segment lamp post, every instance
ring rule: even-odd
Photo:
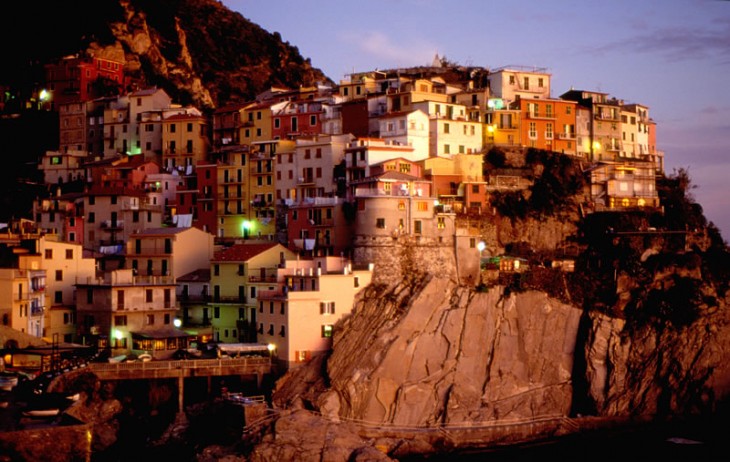
[[[252,223],[248,220],[244,220],[241,225],[243,238],[248,239],[252,225]]]
[[[479,252],[479,284],[481,287],[483,281],[482,276],[482,272],[483,268],[482,267],[482,254],[486,247],[485,241],[481,241],[477,243],[477,248]]]

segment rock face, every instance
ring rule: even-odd
[[[342,335],[348,341],[336,343],[327,367],[332,387],[323,397],[329,415],[372,422],[416,426],[442,425],[567,414],[570,408],[571,387],[570,383],[575,342],[581,311],[551,299],[541,293],[532,292],[506,297],[501,289],[495,288],[485,292],[476,292],[465,287],[458,287],[446,279],[434,278],[421,286],[395,293],[376,294],[377,286],[365,298],[384,302],[364,304],[361,311],[342,326]],[[407,311],[399,309],[405,303],[409,304]]]
[[[363,446],[379,444],[389,456],[435,451],[438,445],[433,436],[413,437],[413,430],[426,428],[451,430],[512,422],[539,422],[555,418],[571,418],[572,425],[581,426],[579,414],[588,414],[603,421],[660,419],[713,413],[730,392],[730,372],[727,366],[730,337],[726,301],[704,312],[702,317],[686,328],[656,330],[649,326],[630,332],[625,320],[571,306],[537,291],[507,294],[502,286],[479,292],[470,287],[460,286],[448,279],[431,276],[417,281],[403,282],[394,286],[372,285],[363,292],[352,315],[337,325],[333,350],[325,364],[315,363],[296,369],[279,381],[273,400],[278,409],[307,408],[320,412],[327,426],[339,421],[351,432],[358,434]],[[264,439],[257,451],[283,444],[278,429]],[[548,423],[557,435],[564,431],[559,419]],[[503,442],[509,433],[492,434],[493,443]],[[367,428],[390,432],[379,440]],[[277,425],[297,425],[286,415]],[[315,433],[307,433],[307,446],[317,439]],[[526,440],[534,436],[528,433],[519,437]],[[536,435],[545,436],[545,425]],[[345,455],[330,460],[349,460]]]

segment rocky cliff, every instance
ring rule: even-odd
[[[165,89],[177,103],[195,105],[202,109],[209,109],[238,100],[247,100],[272,86],[295,88],[331,81],[292,45],[283,41],[279,33],[270,33],[215,0],[118,0],[103,2],[83,0],[69,3],[49,3],[41,7],[25,2],[13,2],[4,10],[5,26],[0,31],[0,45],[6,65],[0,75],[0,85],[8,85],[10,89],[29,92],[43,81],[43,64],[68,55],[88,53],[125,62],[125,72],[140,86],[155,85]]]
[[[559,242],[574,242],[576,271],[564,272],[536,266],[518,278],[497,279],[486,285],[466,285],[453,268],[422,271],[430,265],[420,265],[396,283],[374,283],[361,293],[352,314],[337,325],[331,355],[291,371],[277,383],[272,402],[281,414],[248,457],[256,461],[274,460],[284,454],[306,460],[368,460],[374,448],[382,460],[420,454],[442,453],[457,448],[491,447],[565,435],[582,429],[717,416],[724,410],[730,388],[730,314],[728,308],[728,249],[713,226],[703,221],[701,211],[683,191],[677,191],[674,177],[660,181],[663,201],[668,210],[684,209],[685,213],[610,213],[578,217],[550,226],[556,215],[490,219],[502,232],[490,237],[495,244],[508,249],[530,236],[548,236],[525,242],[539,254]]]

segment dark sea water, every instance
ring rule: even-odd
[[[714,420],[704,422],[699,420],[691,423],[654,425],[643,427],[639,429],[584,432],[555,440],[532,443],[500,449],[463,451],[430,456],[399,458],[399,462],[433,462],[448,461],[471,462],[481,461],[490,462],[545,461],[626,462],[723,461],[730,462],[730,420]]]

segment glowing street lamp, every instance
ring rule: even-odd
[[[247,239],[253,226],[250,220],[244,220],[241,225],[242,230],[242,234],[245,240],[246,239]]]
[[[173,325],[177,328],[181,327],[182,323],[182,322],[179,318],[175,318],[173,321]]]

